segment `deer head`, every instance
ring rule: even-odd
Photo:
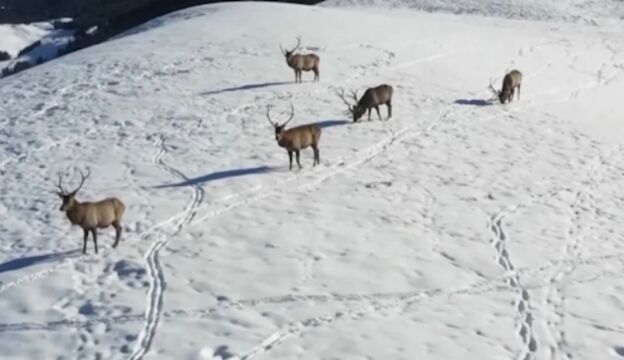
[[[348,113],[352,115],[353,121],[355,121],[363,115],[366,110],[358,105],[358,98],[357,91],[350,91],[351,100],[354,102],[352,103],[346,98],[344,89],[340,89],[340,93],[338,90],[335,90],[336,93],[342,101],[346,104],[348,109]]]
[[[300,37],[297,37],[297,45],[291,50],[287,50],[289,49],[284,50],[280,43],[280,47],[281,51],[283,54],[287,59],[300,47],[300,43],[301,43]]]
[[[270,116],[270,110],[272,106],[271,105],[267,105],[267,111],[266,115],[268,120],[274,128],[275,130],[275,137],[277,141],[279,141],[280,135],[283,131],[286,125],[293,119],[294,115],[294,106],[290,103],[291,109],[291,113],[288,120],[286,121],[282,124],[281,125],[277,122],[273,122]]]
[[[81,170],[79,170],[81,177],[80,183],[78,187],[74,190],[68,193],[62,186],[63,174],[59,170],[58,177],[58,186],[59,190],[57,194],[62,200],[62,204],[59,210],[62,211],[66,211],[72,208],[75,203],[75,196],[80,189],[81,189],[84,184],[86,180],[91,174],[90,169],[87,168],[87,172],[86,176]]]

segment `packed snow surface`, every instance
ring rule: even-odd
[[[624,270],[622,173],[624,34],[621,23],[588,24],[429,13],[407,9],[309,7],[271,3],[241,2],[196,7],[159,18],[116,39],[0,80],[0,180],[0,233],[0,354],[7,359],[615,359],[624,357],[621,274]],[[121,246],[112,250],[113,228],[100,230],[97,256],[89,239],[87,255],[82,255],[82,230],[69,226],[56,193],[57,171],[66,170],[66,189],[78,185],[77,170],[89,167],[92,174],[77,197],[85,201],[117,196],[127,204]],[[273,120],[286,119],[291,103],[296,107],[292,125],[315,123],[321,125],[320,166],[312,167],[312,149],[301,152],[302,170],[288,171],[288,154],[276,144],[273,128],[265,118],[266,105],[273,104]],[[381,106],[382,122],[373,109],[372,121],[352,122],[333,87],[358,90],[384,83],[394,86],[393,117],[386,121],[387,107]],[[304,72],[304,84],[297,84],[278,47],[292,47],[300,34],[303,51],[320,55],[320,83]],[[505,106],[490,100],[489,81],[499,88],[505,71],[516,68],[524,73],[520,98]]]

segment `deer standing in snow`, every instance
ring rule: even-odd
[[[300,46],[301,41],[299,37],[297,38],[298,44],[291,50],[284,50],[280,44],[280,48],[284,56],[285,56],[287,65],[294,70],[295,74],[295,82],[302,82],[301,77],[302,71],[313,71],[315,75],[314,77],[314,81],[320,81],[319,70],[320,57],[315,54],[293,54]]]
[[[392,103],[393,89],[391,85],[383,84],[372,88],[368,88],[364,93],[361,98],[358,99],[357,92],[351,91],[351,97],[355,104],[351,104],[345,97],[344,90],[340,92],[336,91],[336,93],[348,107],[349,112],[352,114],[353,121],[357,122],[360,117],[368,110],[368,120],[371,121],[371,111],[374,107],[381,121],[381,117],[379,109],[379,105],[385,104],[388,109],[388,119],[390,119],[392,115]]]
[[[106,228],[112,225],[116,231],[116,236],[113,248],[117,247],[120,240],[122,230],[121,221],[125,210],[125,206],[122,201],[116,198],[108,198],[95,202],[79,202],[75,197],[77,193],[82,187],[87,178],[91,175],[89,170],[85,176],[80,170],[81,179],[79,185],[75,190],[68,192],[62,188],[62,172],[58,174],[59,178],[58,185],[59,190],[57,194],[62,200],[60,211],[65,212],[72,225],[77,225],[81,227],[84,233],[83,246],[83,254],[86,254],[87,241],[89,232],[91,232],[95,248],[96,255],[98,251],[97,242],[97,228]]]
[[[517,70],[512,70],[504,76],[502,87],[503,88],[499,91],[495,89],[490,81],[489,89],[494,93],[502,104],[505,104],[505,102],[512,102],[516,87],[518,91],[517,99],[520,100],[520,93],[522,78],[522,73]]]
[[[266,115],[268,120],[275,129],[275,138],[279,146],[287,150],[289,157],[289,170],[292,170],[293,153],[295,153],[297,164],[301,170],[300,157],[300,150],[308,147],[312,147],[314,154],[314,158],[313,167],[320,163],[320,158],[318,146],[321,134],[321,129],[317,126],[313,124],[302,125],[285,130],[285,126],[294,118],[294,108],[291,103],[291,113],[289,119],[281,125],[277,122],[273,122],[270,116],[271,105],[267,105],[267,111]]]

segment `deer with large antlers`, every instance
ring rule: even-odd
[[[302,82],[301,77],[302,71],[313,71],[315,75],[314,77],[314,81],[320,81],[319,70],[320,57],[313,53],[307,54],[293,54],[300,47],[301,41],[299,37],[297,39],[297,45],[291,50],[284,50],[280,44],[281,51],[285,57],[287,65],[294,70],[295,74],[295,82]]]
[[[73,225],[77,225],[81,227],[84,233],[83,246],[83,254],[86,254],[87,241],[89,232],[91,231],[96,255],[98,251],[97,242],[97,228],[106,228],[112,225],[116,231],[116,236],[113,248],[117,247],[121,236],[122,230],[121,221],[125,210],[125,206],[122,201],[116,198],[107,198],[103,200],[95,202],[79,202],[75,197],[77,193],[82,187],[87,179],[90,175],[90,170],[88,170],[86,175],[80,170],[81,179],[79,185],[75,190],[68,192],[62,187],[62,173],[57,174],[59,178],[58,185],[59,190],[57,193],[62,200],[60,211],[65,212],[67,217]]]
[[[520,100],[520,91],[522,79],[522,73],[517,70],[512,70],[504,76],[502,87],[500,91],[496,90],[490,81],[489,89],[492,91],[502,104],[505,104],[505,102],[512,102],[516,87],[518,91],[517,99]]]
[[[336,93],[348,107],[348,110],[352,116],[354,122],[357,122],[368,109],[368,120],[371,121],[371,111],[374,107],[380,120],[381,120],[379,105],[386,104],[388,111],[388,115],[387,119],[390,119],[392,115],[392,103],[393,89],[391,85],[383,84],[376,87],[368,88],[364,93],[361,98],[358,99],[357,92],[351,91],[351,99],[353,103],[349,102],[345,96],[344,89],[339,93],[336,89]]]
[[[320,158],[318,146],[321,134],[321,129],[317,126],[313,124],[302,125],[285,130],[285,126],[294,118],[294,108],[291,103],[291,113],[289,119],[280,125],[278,122],[273,122],[270,115],[271,106],[267,105],[267,111],[266,115],[268,120],[275,129],[275,138],[279,146],[287,150],[289,158],[289,170],[292,170],[293,152],[296,156],[296,162],[300,169],[302,168],[300,161],[300,150],[308,147],[312,147],[314,154],[314,158],[313,167],[320,163]]]

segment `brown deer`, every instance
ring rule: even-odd
[[[294,70],[295,74],[295,82],[302,82],[301,77],[303,71],[313,71],[315,75],[314,77],[314,81],[320,81],[319,70],[320,57],[315,54],[294,54],[295,51],[300,47],[301,41],[299,37],[297,38],[298,44],[291,50],[284,50],[280,44],[280,48],[284,56],[285,56],[287,65]]]
[[[491,81],[490,82],[489,89],[492,91],[502,104],[505,104],[505,102],[512,102],[516,87],[518,91],[517,99],[520,100],[520,93],[522,78],[522,73],[517,70],[512,70],[504,76],[502,87],[503,88],[499,91],[494,88]]]
[[[117,247],[120,240],[122,229],[121,222],[125,209],[125,205],[118,198],[109,198],[96,202],[79,202],[75,197],[77,193],[82,187],[87,178],[90,176],[90,169],[85,176],[81,170],[80,172],[81,178],[79,186],[74,190],[70,192],[65,191],[62,186],[62,172],[58,174],[59,178],[58,187],[60,191],[56,193],[62,200],[60,211],[65,212],[72,225],[77,225],[81,227],[84,233],[83,246],[83,254],[86,254],[87,241],[89,232],[93,233],[92,234],[96,255],[98,253],[97,240],[97,228],[106,228],[112,225],[116,231],[116,236],[113,248]]]
[[[321,134],[321,129],[317,126],[313,124],[303,125],[284,130],[285,126],[294,118],[294,108],[291,103],[291,113],[289,119],[281,125],[277,122],[273,122],[270,116],[271,105],[267,105],[267,111],[266,115],[268,120],[275,129],[275,138],[279,146],[287,150],[289,157],[289,170],[292,170],[293,153],[296,153],[296,161],[300,169],[302,168],[300,161],[300,150],[308,147],[312,147],[314,154],[314,160],[313,167],[320,163],[320,156],[318,146]]]
[[[376,87],[367,89],[359,100],[358,99],[357,92],[351,91],[351,98],[356,103],[352,105],[345,97],[344,90],[340,92],[336,91],[336,93],[348,107],[349,111],[352,115],[354,122],[357,122],[368,109],[368,120],[371,121],[371,111],[374,107],[381,121],[381,117],[379,109],[379,105],[384,104],[388,107],[388,119],[390,119],[392,115],[392,103],[393,89],[391,85],[383,84]]]

